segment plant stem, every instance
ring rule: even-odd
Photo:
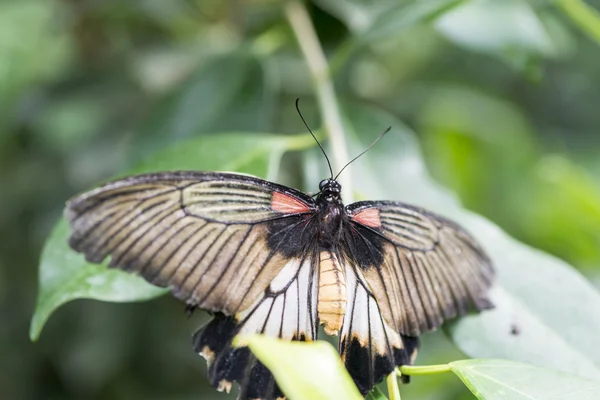
[[[349,160],[341,115],[329,69],[324,53],[309,15],[304,4],[297,0],[290,0],[285,3],[285,13],[295,35],[305,59],[310,72],[316,94],[318,105],[323,118],[323,123],[330,139],[333,157],[333,171],[340,171]],[[339,181],[342,186],[343,194],[346,201],[350,203],[352,193],[350,175],[346,173],[340,177]]]
[[[397,370],[395,370],[387,376],[386,381],[388,389],[389,400],[401,400],[401,399],[398,382],[397,377],[398,375]]]
[[[439,364],[441,365],[416,366],[404,365],[398,368],[400,373],[406,375],[427,375],[440,373],[445,372],[451,372],[450,365],[446,364]]]

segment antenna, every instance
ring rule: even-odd
[[[335,177],[334,180],[336,180],[346,167],[366,153],[368,151],[391,130],[391,126],[390,126],[379,135],[365,150],[355,157],[344,166],[338,173]]]
[[[330,172],[331,179],[333,179],[333,173],[331,164],[329,159],[324,149],[316,137],[311,130],[304,118],[299,108],[299,98],[297,98],[295,104],[298,113],[304,124],[318,145],[324,155],[328,165]]]

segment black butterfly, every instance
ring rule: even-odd
[[[290,340],[316,341],[319,322],[327,334],[339,335],[339,350],[346,367],[363,396],[397,366],[414,362],[417,351],[419,334],[438,328],[445,320],[466,314],[470,309],[480,310],[492,307],[486,295],[494,274],[490,260],[473,238],[455,223],[420,208],[393,201],[364,201],[343,206],[339,184],[333,177],[321,181],[316,199],[297,190],[250,176],[211,172],[163,172],[130,177],[115,181],[72,199],[67,205],[66,216],[73,230],[68,244],[90,261],[98,263],[111,256],[110,266],[137,273],[153,284],[170,288],[174,295],[189,305],[214,313],[214,318],[194,334],[194,349],[208,360],[210,383],[220,390],[229,391],[234,380],[241,385],[241,399],[270,399],[284,397],[269,371],[245,348],[232,348],[231,341],[236,334],[258,333]]]

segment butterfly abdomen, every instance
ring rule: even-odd
[[[325,332],[329,335],[337,335],[342,325],[346,311],[346,285],[344,273],[335,254],[329,251],[322,251],[320,254],[318,296],[318,316],[320,321],[324,326]]]

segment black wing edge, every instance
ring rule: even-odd
[[[378,354],[369,346],[363,346],[355,337],[348,341],[340,343],[340,352],[346,352],[344,363],[346,368],[363,396],[366,396],[375,386],[381,382],[398,367],[405,365],[412,365],[417,355],[420,344],[419,338],[410,336],[400,335],[402,340],[403,348],[398,348],[390,345],[387,355],[382,355]],[[400,378],[402,383],[407,384],[410,382],[410,376],[401,374]]]

